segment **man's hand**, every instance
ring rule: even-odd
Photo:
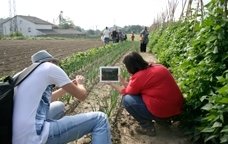
[[[82,86],[85,82],[85,80],[84,76],[80,75],[77,75],[73,81],[75,83],[76,81],[76,84],[81,84]]]

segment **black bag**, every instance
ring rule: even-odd
[[[34,63],[14,78],[13,78],[10,76],[6,77],[3,81],[4,82],[0,82],[0,144],[11,144],[12,142],[12,129],[13,107],[14,102],[13,101],[14,91],[14,87],[16,87],[18,85],[30,75],[41,63]]]

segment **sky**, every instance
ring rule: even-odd
[[[111,27],[114,25],[120,26],[135,25],[150,26],[153,22],[157,15],[161,13],[165,8],[167,6],[168,0],[15,0],[15,5],[16,15],[34,16],[49,22],[56,24],[58,24],[58,16],[60,13],[60,11],[63,11],[63,17],[72,20],[76,26],[79,26],[85,29],[91,29],[95,30],[98,29],[103,30],[106,26]],[[9,11],[10,9],[9,2],[13,3],[13,0],[0,0],[0,18],[5,18],[9,17],[10,12]],[[181,6],[181,2],[179,2],[179,6]],[[13,7],[11,7],[12,12],[13,11]]]

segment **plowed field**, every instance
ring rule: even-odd
[[[98,47],[102,45],[102,43],[100,40],[90,39],[76,39],[74,40],[1,40],[0,43],[0,77],[3,76],[7,75],[12,74],[23,69],[31,64],[31,55],[36,52],[40,50],[44,49],[51,53],[51,54],[57,58],[62,59],[76,52],[88,50],[88,49]]]

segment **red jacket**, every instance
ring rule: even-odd
[[[124,95],[128,94],[135,95],[140,94],[148,110],[155,116],[161,118],[166,118],[180,114],[182,112],[183,102],[184,100],[180,90],[173,77],[167,68],[162,65],[152,65],[152,66],[144,70],[142,70],[138,72],[131,76],[130,80],[127,87],[122,90],[122,94]]]

